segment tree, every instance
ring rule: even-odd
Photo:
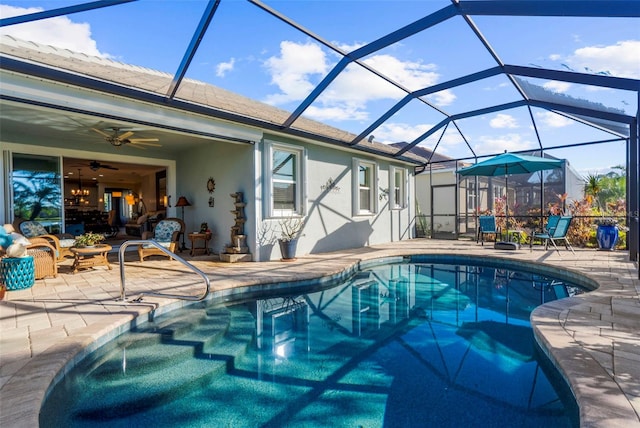
[[[13,175],[14,211],[16,218],[21,218],[32,220],[42,217],[41,214],[45,217],[60,217],[60,204],[61,192],[58,175],[50,172],[15,171]]]
[[[591,202],[595,201],[596,204],[599,210],[601,206],[599,199],[599,195],[602,189],[601,184],[601,179],[599,175],[590,174],[587,176],[586,183],[584,189],[585,194],[590,201]]]

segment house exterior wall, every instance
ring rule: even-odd
[[[67,106],[83,111],[90,105],[98,123],[102,115],[115,115],[146,123],[193,129],[209,134],[219,134],[254,142],[250,144],[189,136],[190,146],[146,150],[140,156],[119,154],[117,149],[105,143],[95,145],[67,142],[63,133],[51,138],[35,140],[27,135],[3,135],[0,147],[3,151],[98,160],[166,166],[167,195],[173,196],[166,216],[182,217],[182,209],[174,206],[180,196],[185,196],[192,205],[183,209],[187,233],[199,231],[201,222],[207,222],[214,235],[209,245],[214,252],[222,252],[230,242],[230,231],[234,223],[232,193],[243,192],[246,205],[244,231],[254,261],[278,259],[282,256],[276,242],[280,235],[279,220],[266,211],[265,192],[269,185],[265,171],[265,145],[275,143],[300,147],[304,152],[303,196],[305,227],[298,246],[298,255],[302,255],[383,243],[413,237],[413,223],[415,214],[413,165],[352,149],[273,133],[266,135],[259,128],[214,119],[106,94],[45,81],[37,81],[12,74],[3,73],[3,93],[52,105],[62,99]],[[354,164],[357,158],[375,165],[376,179],[371,188],[375,208],[371,214],[358,214],[353,211],[358,195],[358,184]],[[404,171],[404,183],[402,208],[391,208],[390,175],[397,170]],[[146,202],[148,212],[156,208],[154,177],[149,176],[138,190]],[[6,223],[11,221],[11,214],[2,203],[0,215]],[[208,178],[216,180],[216,190],[210,195],[206,186]],[[2,173],[0,189],[10,188]],[[89,138],[98,138],[89,130],[85,130]],[[214,197],[213,207],[209,206],[209,197]]]
[[[209,144],[180,152],[177,156],[177,192],[172,200],[172,206],[180,196],[185,196],[192,205],[184,208],[184,219],[187,233],[199,232],[201,223],[206,222],[213,234],[208,248],[217,253],[223,252],[225,246],[230,244],[230,228],[235,225],[235,217],[230,211],[235,209],[230,193],[240,192],[244,193],[246,223],[244,232],[248,235],[250,251],[255,254],[255,242],[251,240],[255,235],[255,229],[251,221],[257,214],[255,201],[256,187],[253,175],[255,159],[253,146],[236,144]],[[207,182],[210,177],[215,180],[215,190],[211,194],[207,189]],[[212,207],[208,206],[210,197],[214,198]],[[181,217],[182,208],[178,208],[176,214]]]
[[[414,213],[413,193],[414,183],[412,166],[358,152],[342,151],[326,146],[299,141],[267,134],[257,147],[256,182],[261,192],[255,199],[263,201],[256,224],[258,256],[260,260],[280,259],[281,255],[278,245],[281,218],[270,215],[266,198],[268,185],[265,170],[269,164],[264,162],[268,157],[267,150],[268,144],[283,144],[303,149],[305,154],[303,166],[304,186],[303,195],[304,228],[298,242],[297,255],[310,254],[371,245],[411,238]],[[377,182],[373,197],[377,206],[374,214],[362,215],[354,213],[354,199],[357,195],[353,173],[354,159],[360,159],[374,163],[377,167]],[[390,198],[383,190],[389,189],[392,168],[399,168],[406,173],[404,209],[390,209]]]

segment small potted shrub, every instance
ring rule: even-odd
[[[104,235],[96,233],[89,232],[79,236],[75,238],[74,246],[79,248],[86,247],[93,247],[101,242],[105,239]]]
[[[304,219],[300,217],[298,218],[289,217],[280,221],[281,235],[279,243],[283,260],[294,260],[297,246],[297,242],[304,225]]]

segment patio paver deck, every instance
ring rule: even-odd
[[[532,325],[537,338],[554,363],[568,380],[580,405],[581,425],[587,427],[640,427],[640,286],[636,264],[628,261],[628,253],[577,249],[576,253],[547,251],[540,248],[503,251],[465,241],[443,241],[419,239],[337,252],[300,257],[294,262],[275,262],[230,264],[211,261],[211,257],[180,254],[208,275],[212,284],[212,292],[219,294],[239,292],[248,287],[271,287],[280,282],[296,281],[338,274],[352,267],[362,260],[409,254],[463,254],[529,261],[568,269],[588,276],[600,283],[600,288],[588,294],[549,303],[535,310],[532,316]],[[68,275],[72,260],[67,260],[59,277],[40,280],[30,289],[10,292],[0,303],[0,427],[37,427],[40,407],[49,387],[72,361],[121,332],[135,317],[152,311],[163,312],[183,303],[171,299],[146,296],[140,303],[124,304],[116,300],[120,294],[120,274],[117,268],[110,271],[103,267]],[[126,258],[127,294],[133,296],[143,291],[194,294],[202,293],[202,282],[194,275],[187,273],[180,263],[158,259],[140,263]]]

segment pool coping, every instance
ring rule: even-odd
[[[640,426],[638,414],[640,394],[630,383],[640,379],[640,374],[634,372],[633,361],[640,367],[640,352],[638,346],[640,315],[639,282],[633,276],[635,264],[621,259],[626,255],[613,253],[603,257],[610,267],[581,258],[572,261],[573,267],[568,266],[567,258],[545,255],[545,260],[539,260],[540,251],[533,251],[529,261],[537,265],[563,269],[590,278],[601,286],[596,291],[571,299],[552,302],[539,307],[532,313],[531,322],[537,342],[569,384],[580,406],[581,426]],[[2,386],[0,426],[37,426],[40,407],[50,388],[71,368],[88,353],[112,338],[151,317],[184,305],[171,299],[155,299],[117,316],[113,316],[93,323],[58,342],[32,358],[11,376]],[[362,264],[383,262],[408,255],[420,254],[457,256],[466,253],[459,248],[448,254],[446,247],[404,248],[409,245],[391,245],[344,251],[340,263],[330,254],[309,256],[293,263],[303,264],[309,260],[324,257],[330,262],[322,272],[308,273],[296,272],[286,287],[294,283],[298,286],[308,285],[321,276],[332,278],[348,275]],[[261,281],[213,290],[214,296],[222,299],[247,289],[259,290],[272,289],[283,282],[271,277]],[[487,257],[516,261],[520,259],[517,254],[494,253],[481,250],[480,254],[466,254],[475,257]],[[621,264],[627,272],[627,276],[615,278],[612,263]],[[619,364],[612,363],[621,358],[626,362],[628,373],[616,373]],[[614,353],[616,344],[623,344],[619,359]],[[598,329],[599,333],[590,338],[589,330]],[[603,350],[609,343],[612,350],[611,355]],[[270,262],[262,265],[269,268],[274,265]],[[584,321],[582,325],[576,319]]]

